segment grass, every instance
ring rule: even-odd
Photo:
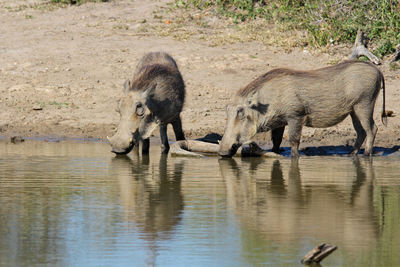
[[[389,65],[389,69],[392,71],[396,71],[400,69],[400,66],[398,62],[391,62]]]
[[[62,102],[51,101],[47,104],[54,106],[58,109],[61,109],[63,107],[68,107],[69,105],[68,103]]]
[[[387,55],[395,51],[395,47],[400,41],[400,0],[293,0],[174,0],[177,7],[184,8],[194,7],[202,10],[211,9],[226,17],[230,18],[239,25],[246,21],[257,19],[261,19],[270,24],[279,26],[282,32],[293,30],[299,30],[307,32],[308,44],[315,46],[321,47],[332,44],[349,43],[354,42],[358,28],[360,28],[367,34],[375,48],[375,53],[379,56]]]
[[[76,109],[79,107],[74,104],[75,103],[60,102],[54,101],[44,102],[40,102],[36,101],[35,104],[36,104],[42,109],[44,109],[48,105],[56,108],[57,109],[67,108]]]

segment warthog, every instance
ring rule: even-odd
[[[382,84],[383,92],[383,104],[382,121],[386,126],[385,101],[385,89],[383,73],[370,63],[355,61],[346,61],[337,65],[310,71],[297,71],[289,69],[274,69],[259,77],[237,92],[234,102],[227,107],[228,118],[223,137],[220,144],[219,155],[229,157],[233,155],[242,144],[248,143],[256,133],[261,132],[271,131],[273,151],[278,153],[286,124],[290,130],[288,134],[291,147],[291,156],[297,157],[302,128],[304,125],[309,127],[322,128],[333,126],[342,121],[350,114],[357,136],[352,153],[357,154],[366,137],[365,155],[371,155],[377,128],[373,119],[373,112],[376,99]]]
[[[149,153],[149,137],[156,127],[160,126],[161,148],[163,153],[168,153],[169,148],[167,132],[167,125],[171,122],[177,140],[184,140],[185,138],[182,128],[180,113],[184,104],[185,92],[184,82],[176,63],[170,55],[162,52],[153,52],[145,55],[138,63],[132,83],[129,80],[125,82],[124,89],[124,95],[119,101],[117,110],[120,114],[120,120],[116,134],[112,137],[108,139],[112,147],[112,152],[119,154],[124,154],[129,153],[137,142],[142,140],[142,153]]]

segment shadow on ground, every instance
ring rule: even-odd
[[[315,147],[307,147],[301,150],[300,151],[300,155],[313,156],[333,156],[331,155],[340,156],[344,156],[348,155],[352,150],[352,146],[317,146]],[[393,146],[392,148],[378,147],[373,148],[374,153],[373,156],[400,156],[400,146]],[[289,157],[291,151],[290,147],[281,147],[281,155]],[[363,155],[365,149],[361,149],[358,155]]]

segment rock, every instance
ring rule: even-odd
[[[43,108],[40,104],[36,104],[31,108],[36,111],[43,110]]]
[[[12,136],[10,139],[11,143],[15,144],[17,143],[21,143],[25,141],[23,137],[19,136]]]

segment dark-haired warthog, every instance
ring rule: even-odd
[[[342,121],[350,114],[357,134],[357,138],[352,153],[357,154],[366,137],[365,155],[371,155],[375,136],[378,131],[373,119],[374,104],[382,84],[383,92],[383,105],[382,120],[386,125],[385,102],[385,93],[384,78],[381,72],[373,65],[365,62],[353,61],[346,61],[337,65],[310,71],[298,71],[287,69],[275,69],[259,77],[237,92],[234,102],[228,106],[228,118],[223,138],[220,144],[219,155],[229,157],[233,155],[241,145],[247,143],[258,132],[272,131],[273,151],[278,154],[285,126],[289,128],[289,141],[291,145],[291,155],[297,157],[301,134],[303,126],[322,128],[332,126]]]
[[[177,141],[185,139],[181,124],[180,113],[184,104],[185,90],[183,79],[173,58],[166,53],[158,52],[153,52],[145,55],[138,63],[132,83],[126,81],[124,87],[124,95],[120,100],[118,104],[118,110],[120,114],[120,120],[117,132],[109,141],[112,147],[112,152],[119,154],[124,154],[129,153],[137,142],[142,140],[142,153],[148,153],[149,149],[149,137],[156,127],[159,126],[163,153],[168,153],[169,147],[167,133],[167,124],[172,123]]]

